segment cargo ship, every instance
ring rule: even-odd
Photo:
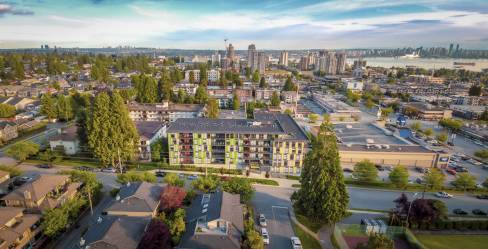
[[[473,62],[454,62],[454,66],[474,66],[477,65]]]

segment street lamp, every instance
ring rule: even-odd
[[[409,216],[413,202],[416,200],[416,197],[418,194],[416,191],[413,196],[413,199],[410,204],[409,207],[407,214],[406,221],[408,224],[409,220]]]

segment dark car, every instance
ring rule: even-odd
[[[52,165],[48,164],[41,164],[37,165],[38,168],[47,169],[49,169],[53,167]]]
[[[453,212],[454,214],[461,215],[466,215],[469,214],[465,211],[461,209],[454,209]]]
[[[80,166],[76,168],[77,170],[84,171],[93,171],[94,169],[90,167],[84,166]]]
[[[352,169],[348,168],[344,168],[343,171],[348,173],[352,173],[355,171]]]
[[[458,166],[456,168],[455,166],[455,171],[458,172],[468,172],[468,169],[466,167]]]
[[[375,165],[375,166],[378,170],[379,171],[384,171],[385,169],[383,166],[379,165]]]
[[[475,209],[471,211],[473,212],[472,213],[475,215],[483,215],[483,216],[487,215],[487,213],[480,209]]]
[[[450,146],[454,146],[454,143],[452,142],[448,142],[446,143]]]
[[[165,177],[166,173],[163,171],[159,170],[155,172],[155,176],[160,177]]]
[[[488,199],[488,195],[486,194],[482,194],[484,195],[477,195],[476,198],[479,199]]]

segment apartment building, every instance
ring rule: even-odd
[[[218,82],[220,78],[220,71],[218,70],[213,69],[211,70],[207,70],[207,78],[208,82]],[[200,74],[200,70],[196,69],[198,70],[189,70],[185,71],[185,81],[189,81],[190,79],[190,74],[194,74],[193,75],[194,82],[200,82],[200,78],[201,78]]]
[[[308,143],[307,136],[294,120],[287,114],[257,113],[256,112],[253,120],[245,119],[205,119],[201,118],[187,119],[180,119],[170,125],[167,131],[168,137],[170,164],[174,165],[187,164],[205,167],[217,167],[233,169],[245,169],[250,168],[281,173],[296,174],[300,173]]]
[[[447,118],[452,118],[452,110],[434,106],[430,104],[417,102],[411,102],[413,103],[404,104],[402,107],[402,112],[405,114],[416,117],[423,120],[439,120]]]
[[[129,113],[130,118],[134,121],[157,121],[166,123],[175,121],[179,118],[194,118],[203,116],[204,110],[204,105],[190,104],[168,104],[167,102],[163,103],[149,104],[142,104],[135,102],[133,102],[128,105]]]
[[[24,213],[24,209],[15,207],[0,207],[0,249],[15,249],[28,248],[36,238],[40,236],[41,227],[40,229],[41,214],[36,214]]]

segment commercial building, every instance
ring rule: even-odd
[[[360,110],[330,96],[317,93],[312,94],[313,99],[321,108],[325,110],[329,117],[332,122],[343,122],[358,121],[360,118]]]
[[[367,160],[379,165],[390,166],[396,166],[400,165],[410,167],[416,167],[429,168],[433,167],[446,168],[449,161],[449,155],[444,153],[438,153],[427,149],[419,145],[381,144],[340,144],[339,151],[341,165],[346,166],[351,166],[360,161]]]
[[[299,173],[303,164],[303,160],[308,144],[308,139],[306,135],[294,120],[288,114],[255,113],[253,120],[245,119],[179,119],[168,127],[169,162],[173,165],[187,164],[206,167],[218,167],[234,169],[244,169],[248,167],[282,173]]]
[[[166,123],[175,121],[179,118],[192,118],[199,117],[203,116],[204,110],[204,105],[192,104],[170,104],[166,102],[162,103],[150,104],[142,104],[135,102],[131,102],[128,106],[130,118],[134,121],[157,121]]]
[[[286,67],[288,66],[288,51],[282,51],[280,55],[279,64],[280,65],[282,65]]]
[[[402,113],[411,116],[415,116],[420,119],[425,120],[439,120],[452,117],[452,110],[444,108],[436,107],[432,105],[424,103],[416,102],[411,102],[413,103],[408,103],[403,105],[402,108]],[[412,115],[412,113],[416,114]]]

